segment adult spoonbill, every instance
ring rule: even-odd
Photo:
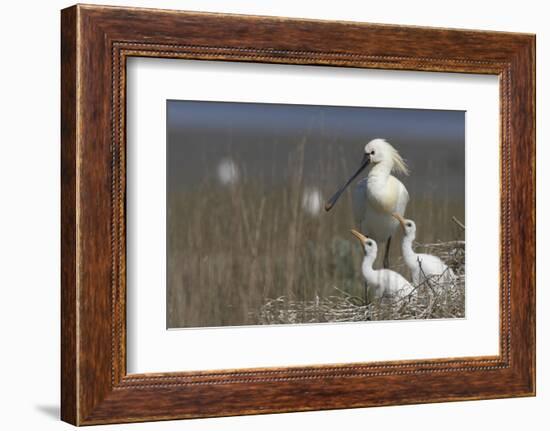
[[[359,240],[363,247],[365,255],[362,264],[362,273],[366,282],[367,290],[366,295],[367,299],[367,303],[386,296],[402,298],[412,293],[414,289],[404,277],[395,271],[387,269],[373,270],[373,264],[377,255],[377,245],[374,240],[353,229],[350,232]]]
[[[412,246],[416,236],[416,226],[414,221],[405,219],[399,214],[395,213],[392,215],[398,220],[402,227],[404,234],[402,242],[402,254],[406,264],[411,272],[413,284],[417,285],[422,282],[431,277],[441,277],[441,280],[449,282],[454,280],[455,276],[453,272],[440,258],[433,255],[425,254],[415,253]]]
[[[353,208],[356,223],[361,231],[365,232],[379,244],[386,243],[383,264],[384,268],[389,268],[389,251],[392,237],[398,225],[397,221],[392,217],[392,213],[398,213],[404,216],[409,197],[407,190],[403,184],[390,173],[408,175],[409,171],[405,162],[396,149],[385,140],[378,138],[372,140],[365,145],[363,158],[358,169],[349,179],[326,203],[325,210],[329,212],[343,192],[365,168],[370,167],[367,177],[357,182],[352,195]]]

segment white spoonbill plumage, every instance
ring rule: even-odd
[[[433,255],[414,252],[412,244],[416,236],[416,225],[414,221],[405,219],[399,214],[395,213],[394,217],[398,220],[402,227],[404,234],[402,242],[402,254],[405,262],[411,273],[413,283],[417,285],[432,277],[441,277],[441,281],[449,282],[454,280],[455,276],[452,270],[438,257]]]
[[[364,156],[358,169],[350,178],[326,203],[325,210],[329,212],[343,192],[365,168],[369,167],[370,169],[366,177],[357,182],[353,192],[352,197],[355,220],[358,228],[379,244],[386,243],[383,267],[389,268],[389,250],[392,237],[399,223],[392,217],[392,213],[405,214],[406,207],[409,200],[409,195],[405,187],[392,173],[408,175],[409,171],[405,162],[396,149],[384,139],[377,138],[367,143],[364,149]]]
[[[412,293],[414,289],[404,277],[395,271],[387,269],[373,270],[373,264],[377,255],[377,245],[375,241],[357,231],[352,228],[351,232],[362,244],[365,254],[362,264],[362,271],[367,287],[367,303],[383,297],[388,297],[403,298]]]

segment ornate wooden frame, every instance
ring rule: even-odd
[[[62,326],[61,419],[77,425],[373,406],[535,395],[535,35],[275,18],[79,5],[62,10],[61,44],[62,48]],[[137,56],[234,61],[492,74],[500,76],[501,134],[501,245],[500,355],[493,357],[471,357],[430,360],[256,369],[128,375],[125,364],[125,95],[126,58]]]

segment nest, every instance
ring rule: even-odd
[[[256,314],[255,319],[260,324],[270,325],[275,324],[290,324],[351,322],[383,320],[436,319],[463,318],[465,314],[465,241],[450,241],[428,244],[418,244],[416,248],[435,255],[443,259],[453,271],[456,277],[453,281],[447,281],[444,274],[428,278],[418,285],[411,294],[401,299],[385,298],[367,304],[364,298],[351,295],[335,286],[333,295],[322,297],[316,296],[310,300],[300,300],[286,296],[267,300]]]

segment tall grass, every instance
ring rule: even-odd
[[[336,299],[363,298],[363,282],[360,270],[362,251],[348,230],[355,226],[352,213],[350,193],[346,193],[331,212],[314,214],[303,206],[304,191],[312,185],[311,177],[326,199],[356,166],[346,166],[345,160],[333,147],[327,146],[319,160],[312,163],[304,158],[307,141],[303,140],[289,155],[283,181],[272,181],[260,176],[248,177],[245,163],[233,157],[242,171],[239,181],[223,186],[214,177],[207,177],[195,188],[171,189],[168,196],[167,269],[167,322],[169,327],[248,325],[285,322],[266,319],[261,315],[267,303],[282,298],[294,302],[329,301]],[[464,196],[435,196],[415,189],[413,175],[403,180],[412,196],[406,215],[417,222],[419,242],[426,243],[462,239],[462,232],[450,221],[453,215],[464,220]],[[399,264],[400,234],[393,240],[391,256],[394,265]],[[316,318],[304,311],[294,323],[324,321],[319,314]]]

